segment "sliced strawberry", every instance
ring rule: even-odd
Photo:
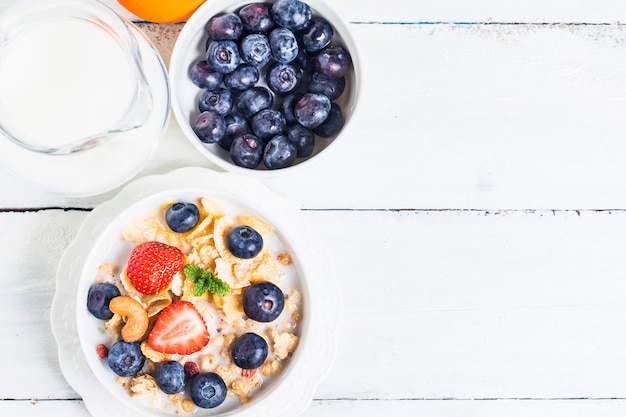
[[[202,317],[193,304],[187,301],[178,301],[165,309],[160,313],[154,326],[149,335],[148,342],[149,346],[154,350],[162,353],[188,355],[196,352],[200,350],[208,344],[210,336],[205,323]]]
[[[145,294],[154,294],[163,290],[170,284],[175,274],[181,270],[185,262],[185,257],[181,250],[175,247],[160,242],[150,241],[139,245],[132,250],[127,265],[127,275],[129,279],[140,293]]]

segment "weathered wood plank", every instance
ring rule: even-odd
[[[626,171],[623,115],[626,111],[626,52],[626,32],[621,26],[463,25],[353,25],[360,49],[364,73],[362,102],[343,143],[316,165],[296,173],[266,180],[269,187],[305,208],[626,208]],[[167,172],[174,168],[191,165],[214,167],[194,150],[173,121],[154,159],[139,175]],[[109,198],[112,194],[74,201],[39,193],[0,172],[0,207],[64,205],[94,205]]]
[[[381,415],[413,416],[426,415],[434,417],[463,416],[479,415],[485,417],[499,417],[504,415],[512,417],[525,417],[529,415],[540,417],[566,416],[575,417],[584,417],[592,415],[598,417],[622,417],[626,409],[625,400],[609,399],[542,400],[450,400],[410,400],[390,401],[386,400],[374,401],[344,400],[315,400],[301,417],[343,417],[347,415],[356,415],[364,417],[377,417]],[[59,401],[0,401],[0,411],[4,415],[10,416],[25,415],[31,417],[61,416],[66,417],[90,417],[81,401]]]
[[[407,211],[304,211],[304,216],[328,247],[336,264],[336,286],[328,291],[340,291],[343,307],[336,364],[316,395],[318,399],[373,399],[598,398],[624,398],[626,358],[623,354],[624,335],[618,330],[626,325],[626,307],[624,303],[623,254],[626,244],[626,212],[509,212]],[[36,213],[0,213],[0,249],[4,253],[3,274],[6,289],[0,295],[0,317],[5,317],[0,368],[5,376],[0,381],[0,392],[3,398],[76,398],[59,372],[48,314],[53,293],[56,262],[86,214],[81,212],[54,210]]]
[[[521,2],[510,0],[495,2],[487,0],[446,0],[434,2],[413,2],[405,0],[390,0],[382,8],[380,2],[372,0],[340,0],[333,3],[339,14],[349,21],[354,22],[515,22],[582,23],[614,23],[623,21],[626,16],[626,6],[620,0],[575,0],[571,1],[559,0],[544,1],[540,0],[532,0]],[[132,19],[136,18],[123,9],[115,0],[104,0],[120,13]]]

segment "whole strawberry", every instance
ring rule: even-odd
[[[168,287],[175,275],[184,267],[185,257],[181,250],[175,247],[160,242],[150,241],[139,245],[133,249],[130,255],[127,266],[127,276],[138,292],[148,295],[157,293]]]

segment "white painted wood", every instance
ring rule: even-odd
[[[57,357],[57,346],[52,334],[50,323],[50,309],[55,290],[56,266],[67,245],[74,237],[86,212],[64,212],[59,209],[35,213],[0,213],[0,228],[2,235],[0,242],[3,288],[0,294],[0,317],[5,317],[1,328],[3,341],[0,345],[0,367],[2,374],[0,381],[0,399],[16,399],[77,398],[61,373]]]
[[[373,0],[360,1],[356,0],[344,0],[333,3],[349,21],[354,22],[494,22],[589,23],[614,23],[623,21],[626,14],[626,7],[622,2],[614,0],[603,0],[595,2],[590,0],[561,1],[557,0],[531,0],[522,2],[511,0],[500,1],[480,0],[467,1],[459,0],[427,1],[414,2],[399,0],[394,0],[385,3],[385,7],[380,7],[380,3]]]
[[[420,416],[439,417],[462,416],[499,417],[506,415],[512,417],[526,417],[530,415],[537,417],[567,416],[572,417],[622,417],[626,409],[626,403],[622,400],[516,400],[464,401],[442,400],[392,401],[361,401],[341,400],[337,401],[315,400],[301,417],[343,417],[347,416],[378,417],[382,415],[399,416]],[[64,402],[54,401],[16,401],[0,403],[0,410],[8,416],[47,417],[51,416],[74,417],[90,417],[81,401],[68,401]]]
[[[366,404],[394,404],[400,416],[406,410],[463,410],[466,404],[477,402],[488,411],[495,401],[519,399],[507,403],[520,414],[529,408],[545,412],[557,409],[565,403],[555,400],[585,398],[585,407],[623,410],[623,401],[605,401],[611,398],[624,398],[626,363],[623,348],[626,338],[619,329],[626,327],[626,307],[624,303],[623,254],[626,244],[626,212],[577,212],[371,211],[304,211],[304,215],[334,255],[337,267],[337,286],[328,290],[341,291],[343,303],[337,359],[327,379],[320,386],[315,398],[333,400],[355,400],[355,404],[328,402],[329,414],[367,408]],[[87,213],[78,211],[48,210],[36,213],[0,213],[0,248],[3,254],[3,277],[6,289],[0,296],[0,317],[5,317],[0,356],[0,394],[7,399],[72,399],[77,397],[64,381],[56,362],[55,345],[50,333],[48,312],[54,289],[53,281],[56,262]],[[0,410],[15,403],[0,401]]]
[[[369,0],[344,0],[333,3],[352,25],[365,74],[362,104],[346,142],[312,171],[265,181],[270,188],[294,201],[334,255],[337,266],[337,287],[344,301],[337,360],[304,417],[363,416],[623,416],[626,411],[626,363],[624,253],[626,249],[626,125],[626,32],[620,23],[626,15],[626,2],[613,0],[494,2],[489,0],[420,2],[393,0],[384,7]],[[63,207],[92,208],[116,193],[76,200],[44,194],[19,182],[0,168],[0,263],[2,267],[0,369],[0,416],[88,417],[88,412],[60,372],[49,320],[56,264],[88,212]],[[160,174],[182,166],[212,166],[193,150],[173,118],[156,156],[139,175]],[[171,42],[156,25],[142,25],[167,58]],[[119,9],[116,0],[104,0]]]
[[[462,416],[499,417],[503,416],[518,417],[532,416],[537,417],[568,416],[572,417],[595,416],[623,416],[626,406],[622,400],[601,400],[597,401],[579,400],[529,400],[498,400],[488,401],[428,400],[406,401],[381,401],[315,401],[302,417],[338,417],[351,416],[378,417],[382,415],[397,416],[420,416],[439,417]]]
[[[373,0],[339,0],[331,2],[346,20],[353,22],[531,22],[554,23],[612,23],[623,22],[626,17],[626,5],[620,0],[547,0],[530,0],[522,2],[511,0],[497,1],[481,0],[464,1],[460,0],[422,1],[393,0],[385,2],[385,7],[381,7],[381,3]],[[134,20],[136,16],[130,14],[114,0],[103,0],[122,15]]]
[[[520,212],[495,214],[458,212],[392,213],[310,212],[310,216],[324,239],[333,248],[338,266],[337,284],[343,295],[345,306],[337,365],[317,395],[323,398],[547,398],[622,397],[626,387],[621,371],[626,365],[623,346],[626,339],[619,329],[626,324],[626,309],[622,299],[626,289],[622,275],[626,220],[625,213],[532,213]]]
[[[312,175],[304,187],[279,187],[278,180],[267,182],[309,207],[327,207],[324,199],[355,207],[409,207],[432,208],[448,207],[513,208],[623,207],[624,166],[623,115],[626,108],[624,74],[614,69],[624,67],[623,32],[618,27],[468,26],[380,26],[355,27],[356,36],[364,46],[362,59],[367,65],[362,107],[350,136],[326,161],[319,178]],[[345,192],[324,194],[319,187],[335,187]]]
[[[321,162],[300,173],[266,180],[269,187],[305,208],[626,208],[626,140],[626,98],[626,33],[622,26],[450,25],[352,25],[359,43],[364,74],[363,101],[344,142]],[[195,152],[173,121],[155,158],[140,175],[165,172],[182,165],[212,166]],[[0,206],[12,207],[75,204],[93,206],[113,194],[77,201],[45,196],[26,187],[0,172]]]

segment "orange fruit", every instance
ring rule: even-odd
[[[117,0],[122,6],[136,16],[149,22],[160,23],[173,23],[186,21],[193,13],[205,0]]]

